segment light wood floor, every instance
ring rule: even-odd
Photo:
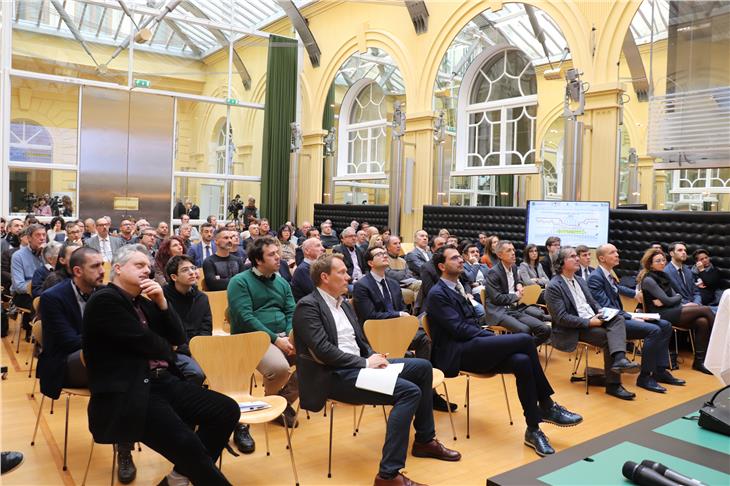
[[[450,398],[460,405],[454,417],[458,440],[452,441],[447,413],[435,413],[437,436],[449,447],[458,449],[463,455],[461,462],[451,463],[408,457],[405,473],[416,480],[431,484],[484,485],[486,478],[539,459],[532,450],[523,445],[524,424],[513,378],[510,374],[506,379],[515,425],[509,425],[500,378],[472,381],[471,439],[466,439],[466,414],[464,408],[465,380],[461,378],[448,381]],[[87,427],[86,398],[71,398],[68,471],[62,471],[65,400],[57,401],[53,415],[49,415],[49,400],[45,403],[35,447],[29,446],[41,395],[30,398],[31,383],[25,363],[29,345],[22,343],[19,355],[10,345],[9,338],[4,338],[2,348],[2,364],[10,367],[8,379],[2,382],[2,450],[21,450],[25,455],[25,462],[19,469],[3,476],[0,483],[8,485],[66,485],[81,484],[90,446],[90,435]],[[600,388],[591,388],[590,395],[586,395],[582,384],[568,382],[572,366],[567,354],[555,351],[546,372],[556,392],[554,397],[559,403],[584,416],[585,422],[577,427],[562,429],[547,425],[542,426],[556,450],[560,451],[716,389],[720,386],[716,378],[689,370],[689,356],[684,356],[684,363],[676,375],[689,381],[687,387],[671,387],[667,394],[660,395],[636,388],[633,375],[624,380],[624,384],[639,396],[631,403],[606,396]],[[371,484],[376,473],[384,435],[384,421],[381,409],[367,407],[358,436],[352,437],[352,408],[335,409],[333,477],[327,480],[328,419],[321,414],[311,414],[311,420],[302,417],[292,440],[301,485]],[[255,454],[235,458],[224,452],[223,471],[233,484],[254,484],[259,485],[294,484],[283,428],[272,424],[269,428],[271,456],[266,457],[263,425],[251,428],[258,445]],[[136,485],[157,484],[172,465],[144,445],[142,452],[133,452],[138,471]],[[88,484],[109,484],[112,452],[111,445],[96,445]],[[591,355],[591,365],[600,366],[600,356]]]

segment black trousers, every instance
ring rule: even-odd
[[[538,357],[533,337],[528,334],[521,333],[517,334],[482,336],[471,339],[463,344],[461,358],[460,369],[476,373],[513,373],[516,379],[518,394],[523,410],[527,425],[531,427],[537,427],[543,418],[538,404],[547,404],[551,402],[550,397],[554,392],[545,376]]]
[[[151,378],[151,388],[144,434],[141,441],[150,447],[174,464],[174,470],[185,476],[195,485],[227,485],[231,484],[217,468],[215,464],[240,417],[239,405],[231,398],[216,392],[199,387],[168,373],[164,373],[157,378]],[[192,429],[197,426],[197,433]]]

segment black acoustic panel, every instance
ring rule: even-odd
[[[354,220],[360,223],[365,222],[380,229],[387,226],[388,218],[388,206],[384,205],[357,205],[335,204],[314,204],[314,224],[318,227],[323,222],[328,219],[332,221],[334,228],[338,234]]]

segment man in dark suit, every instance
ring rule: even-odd
[[[405,257],[408,268],[420,279],[420,275],[422,266],[430,261],[432,254],[429,249],[428,240],[428,234],[422,229],[416,232],[414,236],[414,248]]]
[[[314,289],[314,285],[310,273],[310,265],[323,254],[325,250],[319,238],[311,237],[304,241],[301,246],[302,252],[304,258],[298,266],[293,275],[291,283],[292,293],[296,303],[305,296],[311,293]]]
[[[723,281],[722,276],[718,268],[711,263],[709,250],[703,248],[699,248],[692,253],[696,264],[692,269],[693,276],[698,286],[701,297],[701,301],[703,305],[714,306],[718,305],[722,294],[726,287]]]
[[[205,259],[216,253],[216,246],[213,240],[214,230],[213,224],[205,222],[200,227],[200,240],[198,243],[191,245],[190,249],[188,253],[193,259],[196,267],[201,268]]]
[[[111,262],[114,254],[120,247],[124,246],[124,244],[120,238],[109,235],[110,223],[105,217],[103,217],[96,220],[96,228],[97,234],[91,237],[85,241],[85,245],[100,252],[105,262]]]
[[[539,427],[541,421],[560,426],[571,426],[582,422],[582,417],[563,408],[551,399],[553,391],[542,369],[532,337],[524,334],[495,335],[490,331],[482,329],[473,305],[456,289],[459,277],[463,269],[463,257],[453,245],[447,245],[435,252],[432,259],[441,276],[439,280],[429,293],[426,302],[426,310],[431,329],[433,365],[442,370],[446,377],[454,377],[461,370],[479,373],[513,373],[516,377],[518,393],[527,423],[524,442],[541,456],[555,453],[547,438]]]
[[[215,464],[240,417],[239,405],[231,398],[185,381],[174,363],[173,347],[187,342],[185,332],[178,316],[170,307],[159,284],[149,278],[148,257],[142,245],[128,245],[118,250],[112,263],[111,283],[93,294],[86,306],[83,323],[83,349],[88,371],[91,396],[88,408],[89,428],[96,442],[107,443],[141,441],[174,464],[174,470],[160,484],[177,484],[186,478],[194,484],[217,485],[231,485]]]
[[[599,313],[600,307],[591,294],[588,286],[582,278],[576,278],[580,266],[577,253],[573,247],[565,247],[559,251],[556,261],[557,273],[546,286],[545,299],[552,318],[552,343],[555,348],[565,352],[575,351],[579,340],[603,348],[606,393],[621,399],[630,400],[634,398],[635,394],[625,389],[621,384],[620,373],[639,373],[639,366],[626,359],[626,331],[623,317],[619,315],[608,321],[603,320]]]
[[[439,275],[432,260],[421,266],[421,286],[414,305],[414,310],[417,315],[423,311],[425,301],[431,288],[439,281]],[[438,236],[432,239],[430,244],[432,254],[446,244],[446,239],[442,237]]]
[[[388,419],[385,441],[378,474],[374,482],[375,486],[416,485],[399,472],[405,465],[411,420],[416,431],[412,454],[418,457],[428,457],[450,461],[459,461],[460,453],[448,449],[436,440],[431,398],[432,368],[428,361],[416,358],[387,360],[385,356],[373,352],[352,309],[341,297],[346,294],[349,277],[342,256],[336,254],[322,256],[312,264],[312,275],[317,289],[298,302],[293,319],[297,356],[297,369],[301,383],[301,405],[305,410],[320,411],[328,399],[355,404],[393,405]],[[403,370],[398,376],[392,395],[355,388],[355,384],[362,368],[384,368],[390,363],[403,363]]]
[[[551,331],[549,326],[543,320],[544,313],[538,308],[524,306],[519,303],[523,292],[523,287],[519,280],[517,271],[515,249],[511,242],[504,240],[500,240],[496,247],[496,253],[499,260],[488,273],[485,283],[485,288],[487,296],[485,306],[487,324],[494,324],[502,326],[511,331],[525,333],[532,335],[537,347],[549,339]]]
[[[684,242],[674,242],[669,245],[669,252],[671,259],[670,264],[666,265],[664,271],[668,276],[676,292],[682,296],[682,305],[701,305],[702,302],[699,288],[694,283],[694,279],[691,269],[685,265],[687,258],[687,250]]]
[[[673,385],[685,385],[684,380],[673,377],[669,371],[669,359],[667,351],[672,331],[671,323],[665,320],[659,320],[651,322],[632,318],[631,314],[624,310],[620,296],[624,295],[633,298],[641,299],[641,293],[633,289],[620,285],[613,269],[619,265],[619,252],[613,244],[605,244],[597,247],[596,254],[600,266],[589,276],[588,283],[592,296],[600,306],[620,310],[619,314],[624,318],[627,340],[644,339],[644,344],[642,348],[641,371],[637,379],[637,386],[654,392],[663,393],[667,390],[657,383],[665,383]],[[636,309],[630,309],[631,313]]]
[[[545,248],[546,246],[546,255],[540,263],[542,266],[544,271],[548,278],[552,278],[554,274],[553,270],[553,266],[558,252],[559,252],[561,244],[561,239],[555,236],[551,236],[546,239]]]
[[[363,257],[363,253],[355,246],[356,238],[356,230],[351,226],[349,226],[340,233],[341,244],[333,247],[333,252],[339,253],[343,255],[345,264],[348,270],[349,275],[353,284],[363,277],[366,271],[366,266]]]
[[[580,269],[577,274],[587,282],[591,274],[595,271],[594,267],[590,266],[591,261],[591,257],[590,250],[587,246],[583,245],[579,245],[575,248],[579,258]]]

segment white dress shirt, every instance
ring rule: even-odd
[[[512,268],[508,268],[502,264],[507,276],[508,288],[508,293],[512,294],[516,294],[515,280],[513,275]]]
[[[103,261],[110,262],[112,261],[113,255],[110,242],[109,237],[103,238],[99,237],[100,250],[103,256]]]
[[[354,247],[352,248],[345,247],[350,255],[353,266],[352,282],[354,282],[361,278],[363,275],[361,268],[360,268],[356,250]]]
[[[319,288],[316,288],[325,301],[335,321],[337,333],[337,343],[338,347],[342,352],[355,355],[360,356],[360,350],[357,343],[353,326],[343,309],[341,305],[343,300],[342,297],[336,299],[326,292]]]
[[[561,276],[566,282],[575,301],[579,317],[590,319],[596,315],[596,314],[588,302],[584,294],[580,285],[575,280],[575,276],[573,279],[569,279],[562,275]]]

